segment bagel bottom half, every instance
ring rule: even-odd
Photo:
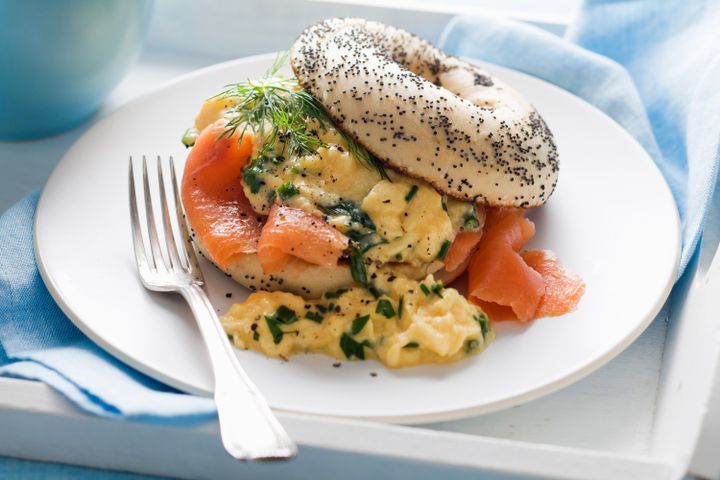
[[[199,253],[236,282],[253,291],[259,290],[282,291],[293,293],[309,299],[318,298],[327,292],[331,292],[343,288],[350,288],[357,285],[353,279],[348,262],[343,261],[333,266],[324,266],[314,265],[299,259],[293,259],[280,271],[270,274],[265,273],[262,268],[257,254],[238,254],[224,267],[219,266],[212,258],[198,237],[194,237],[193,241]],[[433,273],[435,279],[441,281],[447,286],[462,274],[466,268],[469,261],[469,257],[464,263],[454,270],[449,272],[443,268]],[[418,275],[417,280],[422,280],[426,275]]]
[[[354,285],[349,266],[341,263],[330,267],[311,264],[299,259],[293,259],[282,270],[268,275],[263,271],[257,254],[238,254],[223,268],[215,262],[204,247],[201,240],[195,238],[194,243],[199,252],[219,269],[238,283],[253,291],[259,290],[282,291],[294,293],[307,298],[317,298],[327,292],[350,287]]]

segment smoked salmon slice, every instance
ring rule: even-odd
[[[229,137],[218,138],[225,129],[226,121],[222,120],[208,126],[201,132],[189,154],[185,166],[181,189],[182,202],[194,234],[200,238],[212,260],[222,268],[226,267],[236,255],[256,253],[263,220],[253,210],[244,194],[242,186],[242,169],[251,157],[253,149],[253,134],[246,131],[239,142],[240,131]]]
[[[540,274],[528,266],[518,252],[535,233],[534,224],[524,217],[524,212],[518,209],[495,209],[488,212],[485,225],[485,232],[476,251],[470,262],[468,272],[469,297],[483,308],[493,318],[489,311],[498,310],[487,303],[492,303],[510,308],[517,318],[523,321],[527,321],[533,318],[545,290],[544,282]]]
[[[552,252],[545,250],[530,250],[520,254],[525,262],[542,276],[545,284],[545,292],[535,313],[535,317],[554,316],[562,315],[574,309],[585,291],[585,284],[578,276],[570,273],[562,266],[557,258]]]
[[[468,293],[470,300],[480,306],[492,320],[513,320],[528,321],[539,317],[561,315],[574,309],[584,291],[584,283],[579,278],[568,273],[551,252],[536,250],[518,253],[535,233],[534,224],[524,216],[524,211],[519,209],[495,209],[489,211],[485,225],[485,231],[476,252],[471,258],[468,270]]]
[[[323,220],[304,210],[276,204],[272,207],[266,223],[261,232],[258,247],[258,256],[264,272],[271,273],[280,271],[294,256],[314,265],[328,266],[336,265],[339,259],[348,246],[348,238]]]
[[[479,242],[483,234],[482,230],[477,231],[461,232],[457,234],[448,251],[444,260],[445,268],[448,272],[452,272],[463,264],[473,251]]]

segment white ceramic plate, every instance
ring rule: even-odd
[[[506,323],[497,325],[497,339],[482,355],[451,365],[389,370],[374,362],[342,362],[341,368],[333,368],[334,359],[321,356],[295,356],[288,362],[266,358],[254,351],[237,352],[244,366],[274,408],[289,411],[407,423],[441,420],[505,408],[550,393],[600,367],[629,345],[644,329],[662,306],[675,277],[679,248],[679,221],[670,191],[648,155],[626,132],[602,113],[568,93],[532,77],[498,67],[490,69],[524,94],[540,111],[555,134],[561,157],[560,185],[546,206],[533,214],[538,233],[531,246],[554,249],[567,267],[582,276],[588,286],[576,312],[523,325]],[[62,309],[83,332],[109,352],[147,374],[184,391],[206,394],[212,390],[213,381],[201,338],[183,301],[175,295],[149,293],[138,282],[131,249],[127,186],[128,155],[173,155],[182,165],[186,152],[179,139],[203,101],[227,83],[261,75],[275,56],[269,55],[229,62],[195,72],[125,106],[93,127],[69,150],[48,181],[38,207],[36,221],[36,254],[43,278]],[[210,297],[220,312],[248,293],[208,264],[203,265]]]

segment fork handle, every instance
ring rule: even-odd
[[[192,309],[206,346],[214,374],[215,388],[214,398],[217,409],[222,442],[226,450],[236,459],[281,459],[293,457],[297,452],[297,447],[277,420],[260,392],[247,375],[241,366],[210,301],[202,288],[194,284],[183,289],[181,293]]]

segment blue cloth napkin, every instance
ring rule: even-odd
[[[442,37],[442,46],[450,52],[515,68],[559,85],[600,108],[629,130],[648,151],[667,178],[675,196],[683,222],[683,269],[697,244],[717,172],[720,131],[720,40],[720,8],[697,0],[688,2],[643,0],[623,1],[589,1],[564,39],[528,25],[482,17],[464,17],[453,20]],[[211,400],[180,394],[132,370],[103,352],[76,330],[51,299],[40,278],[33,259],[31,229],[37,194],[33,194],[0,217],[0,374],[39,379],[53,386],[86,411],[109,417],[180,423],[211,418],[214,412]]]
[[[40,277],[33,254],[32,225],[38,194],[32,193],[0,217],[0,336],[0,375],[40,380],[57,389],[84,410],[102,416],[162,423],[182,424],[213,418],[215,414],[214,405],[211,399],[182,394],[139,373],[110,356],[85,337],[66,317],[52,299]]]
[[[720,3],[700,0],[588,0],[584,5],[577,19],[568,29],[564,39],[528,25],[478,16],[454,18],[443,33],[441,47],[453,54],[490,62],[525,72],[555,84],[584,99],[609,115],[625,128],[645,147],[664,175],[674,195],[681,218],[683,246],[679,276],[683,272],[698,243],[716,181],[720,149]]]

